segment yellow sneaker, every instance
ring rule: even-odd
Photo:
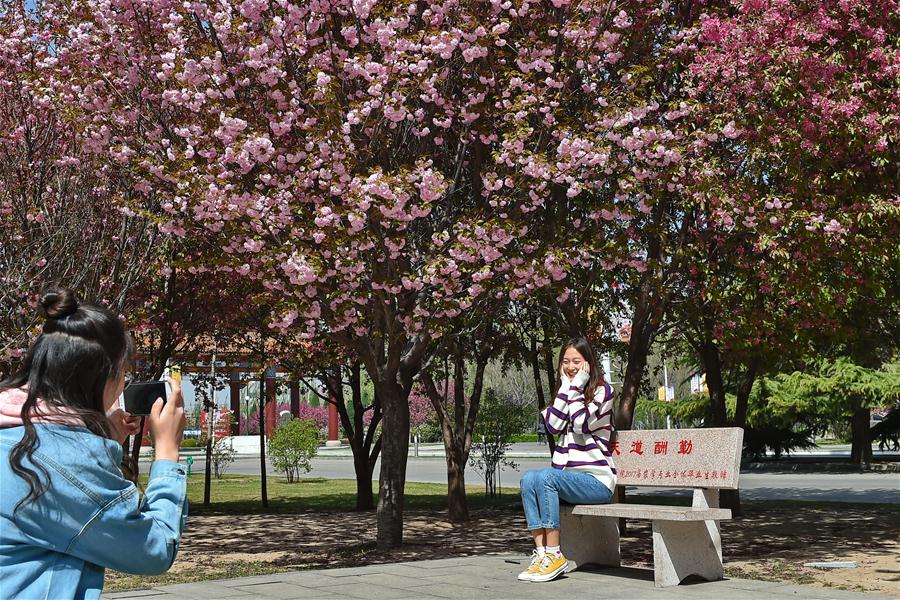
[[[548,582],[567,572],[569,564],[565,556],[561,554],[557,555],[550,553],[546,553],[542,559],[536,573],[530,577],[529,581],[534,582]]]
[[[532,554],[530,566],[516,577],[520,581],[531,581],[531,577],[537,573],[540,567],[544,555],[543,553],[539,553],[537,549],[534,549]]]

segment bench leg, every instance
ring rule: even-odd
[[[561,507],[561,524],[560,537],[564,553],[570,564],[570,570],[589,564],[617,567],[621,565],[618,523],[617,518],[577,515],[573,515],[570,507]]]
[[[654,577],[656,587],[676,586],[689,575],[697,575],[709,581],[720,580],[724,576],[721,548],[721,540],[717,522],[698,521],[694,522],[660,521],[654,520],[652,524],[654,557]]]

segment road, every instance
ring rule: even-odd
[[[853,502],[900,503],[900,473],[773,473],[745,472],[740,475],[741,498],[754,500],[771,499]],[[445,461],[440,457],[410,457],[407,469],[407,480],[417,482],[446,483]],[[307,477],[343,478],[355,478],[352,461],[345,457],[336,457],[330,458],[317,458],[312,461],[313,468]],[[504,468],[501,477],[501,484],[505,487],[517,487],[521,473],[528,469],[543,468],[549,463],[546,459],[530,458],[516,458],[517,469]],[[228,469],[228,473],[259,475],[259,457],[239,456]],[[466,473],[467,482],[471,485],[483,481],[478,473],[468,466]],[[202,456],[196,456],[192,468],[194,472],[202,472],[206,463]],[[641,488],[649,493],[677,495],[689,493],[647,488]],[[149,464],[142,460],[141,472],[147,472]],[[269,464],[268,473],[277,474]],[[376,465],[375,479],[380,466]]]

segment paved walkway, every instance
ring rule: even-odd
[[[658,589],[654,587],[652,571],[626,568],[573,572],[553,582],[542,584],[520,583],[514,578],[528,561],[521,555],[456,558],[325,570],[288,572],[272,575],[164,586],[147,590],[103,594],[103,599],[178,600],[260,598],[318,600],[388,600],[441,598],[462,600],[576,598],[607,599],[617,598],[642,599],[758,600],[762,596],[769,600],[806,599],[884,599],[884,596],[778,583],[735,579],[713,582],[688,583],[672,588]]]

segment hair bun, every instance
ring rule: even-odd
[[[62,319],[72,314],[78,309],[79,305],[77,298],[74,291],[68,288],[61,287],[50,289],[44,292],[39,302],[39,312],[47,319]]]

